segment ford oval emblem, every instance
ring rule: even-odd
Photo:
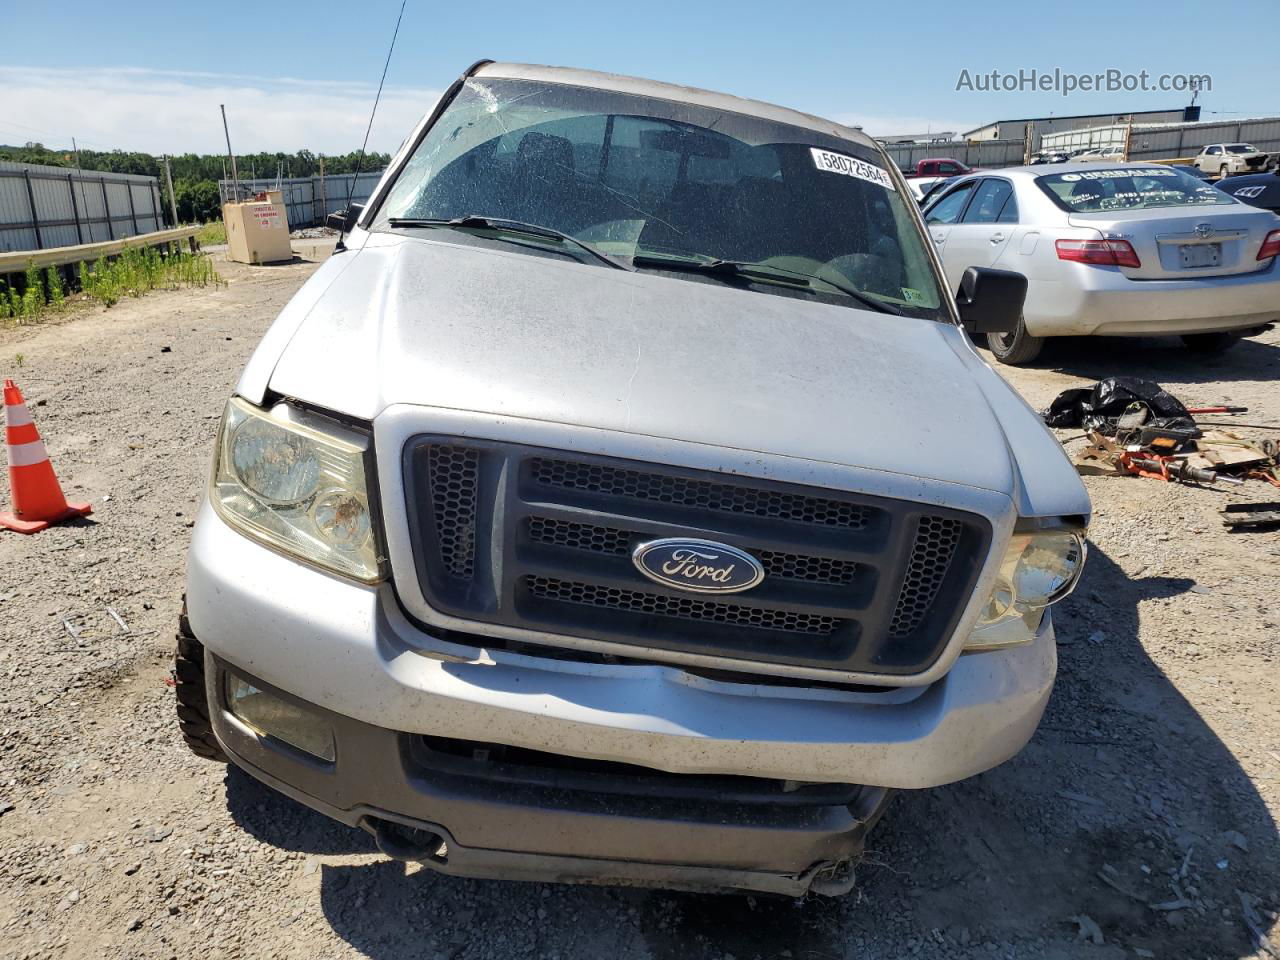
[[[735,593],[750,589],[764,580],[765,572],[760,561],[740,549],[720,543],[696,539],[664,538],[640,543],[632,552],[633,563],[642,574],[655,582],[682,590],[701,593]]]

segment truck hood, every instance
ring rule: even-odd
[[[1016,431],[1039,447],[1035,434],[1057,447],[1023,402],[979,359],[956,326],[654,274],[617,271],[560,259],[441,240],[374,234],[362,248],[331,260],[322,295],[305,289],[298,299],[307,306],[269,374],[271,391],[370,421],[392,404],[420,405],[570,424],[924,477],[1013,494],[1019,484],[1004,419],[1015,418]],[[273,329],[264,343],[282,344],[288,332]]]

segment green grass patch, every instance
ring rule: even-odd
[[[226,285],[205,254],[176,251],[163,256],[159,249],[149,248],[127,248],[117,257],[110,259],[101,256],[95,263],[80,262],[75,278],[82,299],[94,300],[110,307],[126,296],[138,297],[149,290]],[[63,309],[70,299],[64,278],[55,267],[41,271],[32,265],[28,267],[21,284],[9,287],[0,279],[0,321],[21,325],[39,323],[49,315]]]
[[[227,244],[227,239],[224,221],[213,221],[201,225],[200,229],[196,236],[198,242],[201,246]]]

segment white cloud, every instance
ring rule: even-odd
[[[338,81],[312,81],[293,78],[127,68],[68,69],[0,66],[0,88],[6,92],[0,107],[0,143],[39,141],[49,146],[69,146],[73,135],[81,145],[97,149],[139,150],[154,153],[225,153],[225,146],[219,104],[226,104],[233,148],[238,154],[309,149],[317,153],[343,153],[360,148],[376,91],[375,87]],[[369,149],[392,153],[438,98],[440,91],[399,87],[384,89],[369,141]]]
[[[861,126],[866,133],[872,136],[887,136],[905,134],[922,134],[930,132],[951,132],[958,135],[979,125],[975,122],[938,116],[930,117],[899,115],[878,115],[855,113],[845,113],[832,116],[837,122],[850,126]]]

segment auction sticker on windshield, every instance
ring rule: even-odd
[[[1132,177],[1136,176],[1151,177],[1175,177],[1179,175],[1177,171],[1166,168],[1144,168],[1140,169],[1113,169],[1097,171],[1083,171],[1076,173],[1065,173],[1060,175],[1061,180],[1071,182],[1086,180],[1102,180]]]
[[[831,152],[817,148],[810,148],[816,167],[821,170],[855,177],[881,186],[890,190],[896,190],[890,177],[886,171],[879,167],[853,157]]]

